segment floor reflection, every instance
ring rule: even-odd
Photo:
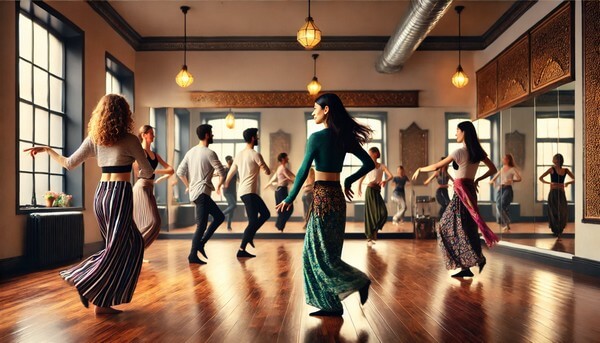
[[[448,287],[444,298],[443,313],[443,325],[446,329],[443,341],[447,342],[451,341],[455,341],[459,338],[463,341],[478,341],[485,342],[489,341],[487,315],[483,305],[484,299],[483,284],[475,281],[471,278],[463,279],[456,279],[457,285],[452,285]]]

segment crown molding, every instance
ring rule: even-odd
[[[254,37],[244,36],[224,36],[220,37],[187,37],[187,50],[192,51],[306,51],[296,41],[296,36],[258,36]],[[137,51],[183,51],[183,37],[143,37],[130,26],[106,0],[88,0],[87,2],[103,19]],[[482,36],[467,36],[461,37],[461,50],[483,50],[495,40],[531,7],[538,0],[519,0],[512,5]],[[329,51],[383,51],[390,37],[386,36],[325,36],[321,42],[314,50]],[[458,36],[431,36],[424,39],[417,50],[422,51],[453,51],[458,50]]]

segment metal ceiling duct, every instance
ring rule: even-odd
[[[392,73],[400,71],[406,62],[451,5],[452,0],[412,0],[408,11],[390,38],[385,47],[382,55],[376,63],[376,70],[381,73]]]

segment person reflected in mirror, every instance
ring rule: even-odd
[[[539,181],[550,186],[550,191],[548,195],[548,208],[549,226],[554,236],[558,237],[560,239],[568,220],[568,206],[565,192],[565,188],[569,185],[574,183],[575,179],[573,173],[567,168],[563,168],[564,158],[562,154],[559,153],[554,155],[552,160],[553,166],[548,169],[539,177]],[[544,179],[548,175],[550,175],[550,182]],[[570,178],[570,180],[566,182],[565,181],[567,174]]]
[[[288,185],[293,182],[295,178],[295,174],[290,171],[287,167],[289,160],[287,153],[283,152],[278,155],[277,159],[279,164],[275,173],[267,186],[268,188],[271,184],[275,184],[275,203],[277,204],[284,200],[288,195]],[[282,212],[278,212],[278,216],[275,225],[278,231],[283,232],[286,224],[293,212],[293,204],[290,208]]]
[[[391,201],[396,204],[396,212],[393,218],[393,224],[395,225],[404,224],[404,217],[407,207],[406,202],[405,187],[410,184],[410,180],[405,171],[404,167],[401,165],[397,167],[397,175],[393,177],[392,182],[394,183],[395,187],[391,196]]]
[[[498,222],[501,226],[504,233],[510,231],[510,225],[511,221],[509,213],[509,208],[514,196],[513,190],[512,186],[514,182],[521,182],[522,178],[514,162],[513,155],[509,153],[504,156],[502,160],[503,166],[494,176],[490,181],[490,184],[494,185],[499,177],[500,180],[496,196],[496,203]]]
[[[463,143],[462,147],[453,151],[450,155],[434,164],[418,168],[412,176],[412,180],[416,180],[421,172],[432,172],[451,163],[456,170],[454,185],[454,196],[441,218],[438,233],[439,244],[442,250],[447,270],[462,269],[452,277],[473,277],[470,267],[478,265],[480,274],[486,263],[486,259],[482,252],[481,244],[477,229],[481,231],[486,244],[491,247],[500,240],[487,225],[479,212],[477,204],[477,189],[479,181],[484,180],[496,173],[497,169],[481,146],[474,125],[469,120],[459,123],[456,132],[456,139],[458,143]],[[480,162],[486,164],[488,171],[479,177],[475,178]]]
[[[303,249],[303,268],[305,297],[308,304],[320,309],[308,315],[312,316],[342,316],[343,312],[342,300],[354,292],[358,291],[362,305],[367,301],[370,281],[366,274],[341,260],[346,219],[346,205],[344,194],[351,201],[354,194],[351,188],[352,184],[375,167],[374,162],[362,147],[371,137],[373,131],[368,127],[358,123],[350,115],[337,95],[328,92],[318,97],[315,101],[312,116],[316,124],[323,125],[324,129],[313,133],[309,138],[306,146],[305,155],[292,188],[287,198],[275,206],[277,211],[284,211],[290,207],[307,177],[313,161],[315,162],[315,179],[312,204],[307,225]],[[344,180],[344,190],[340,184],[340,177],[346,153],[354,154],[362,163],[362,167]]]
[[[140,178],[151,178],[153,170],[136,136],[132,134],[133,122],[130,106],[124,97],[114,94],[109,94],[102,97],[93,111],[88,126],[88,135],[77,150],[70,157],[64,157],[49,147],[35,147],[24,150],[34,157],[39,153],[45,152],[66,169],[70,170],[81,164],[90,157],[95,157],[102,172],[94,197],[94,212],[105,244],[104,248],[75,266],[60,272],[62,278],[77,289],[82,304],[87,308],[90,302],[95,305],[95,314],[116,314],[123,311],[113,308],[113,306],[131,302],[141,269],[144,250],[144,241],[133,220],[133,193],[130,181],[133,161],[137,162]]]
[[[138,178],[133,188],[134,204],[134,220],[144,239],[145,250],[154,242],[160,233],[161,221],[154,193],[154,184],[157,184],[165,180],[174,174],[174,170],[168,163],[163,160],[161,156],[152,150],[151,146],[155,138],[155,133],[153,127],[149,125],[144,125],[138,129],[138,136],[147,159],[154,171],[152,177],[148,179],[142,178]],[[133,167],[134,175],[139,175],[139,169],[137,163],[133,163]],[[155,179],[155,174],[160,174],[161,176]],[[162,168],[156,169],[160,163]]]
[[[382,156],[380,150],[376,147],[371,147],[368,152],[376,167],[367,174],[359,179],[358,184],[358,197],[362,196],[362,183],[366,177],[368,182],[365,194],[365,233],[367,240],[367,244],[371,245],[376,243],[378,231],[382,229],[387,220],[388,213],[386,204],[381,195],[381,191],[389,181],[393,179],[393,175],[384,164],[376,161]],[[386,178],[383,177],[385,173]]]
[[[223,194],[226,199],[227,203],[227,207],[222,213],[227,216],[227,230],[232,232],[232,223],[237,205],[237,182],[240,180],[237,172],[232,176],[232,182],[230,182],[229,186],[223,190]],[[226,165],[225,169],[227,175],[233,163],[233,157],[229,155],[225,157],[227,167]]]
[[[254,238],[256,233],[270,217],[270,213],[266,205],[262,199],[258,194],[258,183],[260,170],[262,169],[266,175],[270,175],[271,171],[265,162],[261,154],[257,152],[254,148],[259,142],[258,128],[250,128],[243,131],[243,138],[246,143],[246,147],[237,154],[227,176],[225,183],[225,188],[228,188],[234,177],[235,173],[239,171],[239,193],[245,207],[248,220],[248,224],[244,232],[241,244],[237,254],[237,258],[250,258],[256,256],[246,251],[248,243],[254,248]]]
[[[177,170],[177,175],[186,187],[186,192],[189,193],[191,201],[195,204],[196,228],[192,241],[190,252],[188,256],[188,262],[191,264],[206,264],[206,262],[201,260],[198,256],[198,252],[206,259],[208,259],[205,249],[205,246],[216,230],[224,220],[224,214],[211,197],[211,193],[215,188],[212,182],[213,174],[216,172],[220,176],[218,185],[216,191],[219,195],[226,176],[225,169],[214,151],[208,148],[213,142],[212,126],[208,124],[202,124],[197,127],[196,132],[199,140],[199,144],[192,148],[186,153]],[[209,214],[213,219],[209,226],[208,220]]]
[[[313,199],[313,195],[315,178],[315,171],[312,166],[309,171],[308,176],[303,186],[303,193],[302,198],[304,213],[304,221],[303,228],[305,231],[308,222],[309,214]]]
[[[436,193],[436,199],[440,207],[438,214],[438,221],[442,219],[443,214],[446,210],[447,207],[450,202],[450,199],[448,191],[449,186],[449,182],[454,180],[448,172],[448,165],[444,165],[443,167],[436,169],[435,173],[430,176],[424,183],[424,185],[428,185],[433,179],[436,179],[438,186]],[[440,161],[444,160],[445,157],[441,157]]]

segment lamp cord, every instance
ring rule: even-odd
[[[459,65],[461,65],[461,14],[460,10],[458,14],[459,16],[459,21],[458,34],[459,32],[458,41],[458,45],[459,61]]]
[[[187,11],[185,12],[184,13],[184,66],[187,65],[186,60],[186,56],[187,38],[187,19],[186,21],[187,15]]]
[[[308,0],[308,17],[310,18],[311,17],[310,10],[310,0]]]

